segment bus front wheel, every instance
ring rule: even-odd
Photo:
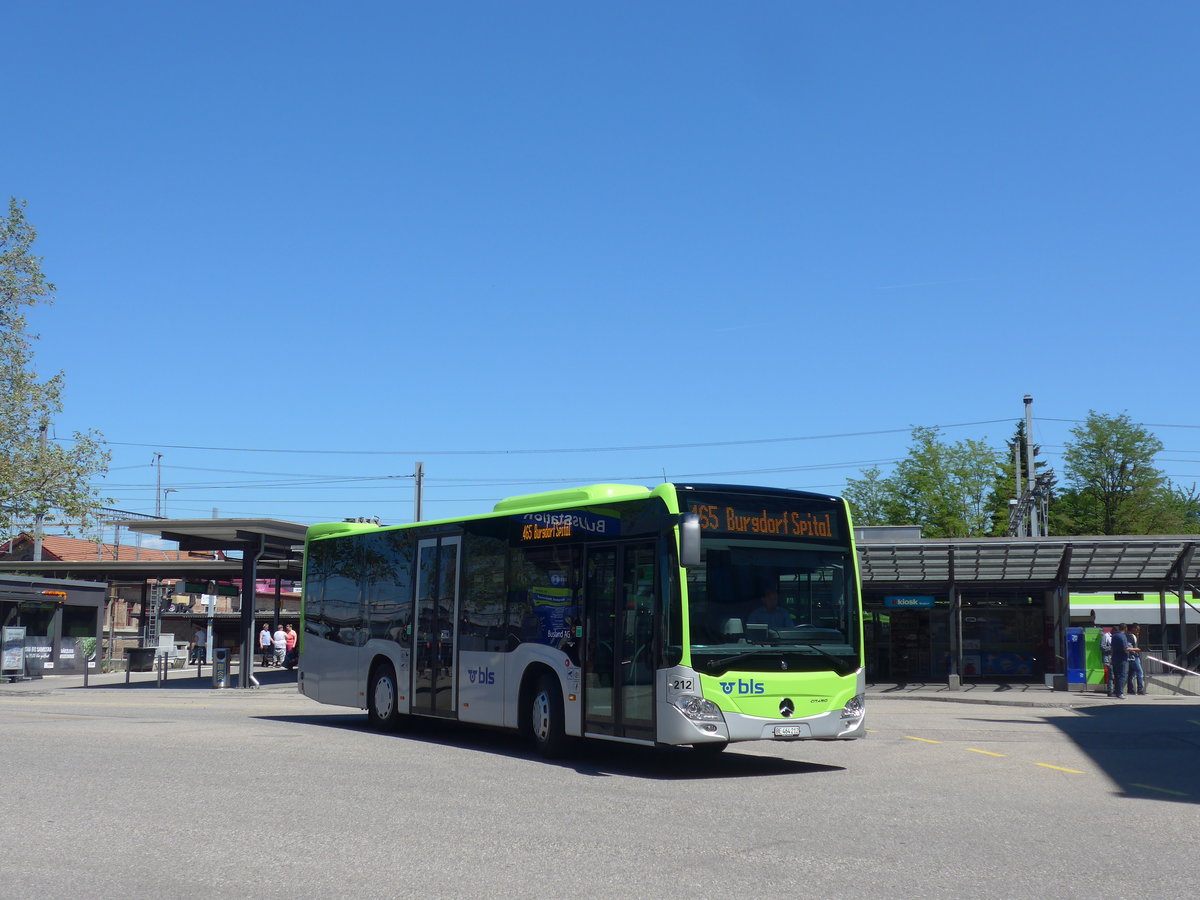
[[[394,668],[391,663],[383,662],[373,671],[368,691],[368,717],[372,726],[383,731],[394,731],[400,727],[402,717],[398,710],[398,696],[397,680]]]
[[[568,739],[565,733],[562,694],[561,689],[556,679],[549,675],[542,675],[538,680],[531,697],[529,709],[529,721],[536,748],[539,754],[546,758],[555,758],[563,755],[568,747]]]

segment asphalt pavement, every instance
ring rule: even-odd
[[[715,758],[690,751],[588,741],[562,760],[542,761],[520,734],[425,719],[396,734],[374,731],[360,711],[317,704],[297,693],[295,671],[255,668],[259,689],[213,689],[208,667],[198,679],[193,668],[171,671],[161,689],[153,672],[96,676],[56,676],[0,686],[0,752],[9,775],[0,827],[2,896],[69,900],[85,886],[136,900],[187,894],[245,898],[515,898],[808,898],[1076,898],[1097,878],[1132,879],[1141,897],[1174,896],[1192,877],[1191,846],[1200,791],[1200,701],[1153,696],[1120,701],[1055,692],[1041,685],[971,683],[958,692],[941,683],[870,686],[867,739],[853,742],[747,742]]]

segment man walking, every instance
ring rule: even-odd
[[[1127,676],[1128,656],[1128,649],[1129,645],[1124,624],[1117,624],[1113,629],[1111,650],[1112,654],[1112,679],[1115,690],[1114,696],[1119,699],[1125,699],[1125,684]]]
[[[277,667],[282,667],[285,659],[287,638],[286,633],[281,625],[277,625],[276,631],[272,634],[272,647],[273,653],[272,666]]]
[[[194,645],[192,662],[202,664],[207,662],[206,653],[207,633],[203,626],[197,625],[194,634]]]

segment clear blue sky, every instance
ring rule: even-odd
[[[867,465],[903,457],[912,425],[943,425],[946,439],[983,438],[1001,447],[1033,394],[1036,438],[1056,466],[1070,427],[1095,410],[1152,424],[1167,447],[1160,465],[1182,484],[1200,480],[1200,418],[1196,393],[1200,6],[1194,2],[604,3],[61,2],[10,0],[0,7],[5,92],[0,194],[24,198],[58,302],[32,314],[42,372],[67,371],[67,407],[55,433],[97,427],[114,445],[105,491],[122,510],[154,512],[157,451],[169,516],[264,516],[307,522],[361,515],[410,521],[414,462],[426,463],[426,518],[484,511],[498,498],[577,482],[685,479],[757,483],[835,492]]]

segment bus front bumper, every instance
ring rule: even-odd
[[[802,718],[764,718],[728,711],[722,711],[720,720],[696,721],[688,718],[672,704],[664,704],[659,720],[659,740],[663,743],[677,745],[761,740],[784,741],[815,740],[853,740],[865,736],[865,709],[860,702],[856,709],[848,707],[829,711]]]

